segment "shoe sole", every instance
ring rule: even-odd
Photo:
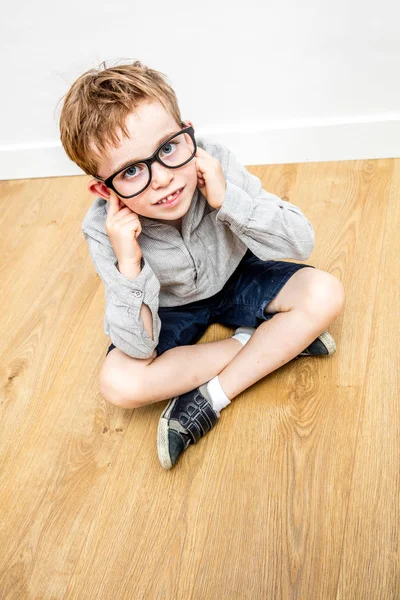
[[[336,352],[336,344],[332,336],[326,331],[324,331],[319,335],[319,339],[323,342],[325,346],[328,350],[328,354],[330,355]]]
[[[331,355],[335,353],[337,349],[336,344],[332,336],[326,331],[323,331],[318,337],[323,343],[327,349],[328,351],[328,355]],[[311,354],[306,354],[300,353],[299,356],[314,356]],[[323,356],[328,356],[326,355],[320,355]]]
[[[157,448],[159,461],[163,469],[167,470],[172,468],[172,465],[167,448],[168,446],[168,423],[165,419],[161,419],[158,424],[157,443]]]
[[[158,424],[157,437],[157,449],[159,461],[163,469],[167,470],[172,468],[172,463],[169,455],[168,448],[168,419],[164,417],[166,413],[172,409],[173,405],[172,401],[170,401],[162,413]]]

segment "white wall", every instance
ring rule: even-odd
[[[205,134],[229,146],[244,164],[330,160],[400,156],[400,45],[399,24],[400,10],[398,0],[280,0],[271,0],[175,2],[118,0],[103,5],[93,0],[71,0],[66,3],[20,0],[3,7],[0,26],[1,70],[0,119],[0,179],[64,175],[82,172],[66,157],[59,140],[57,103],[80,74],[106,60],[109,65],[128,59],[138,60],[165,73],[176,91],[183,117],[193,121],[198,134]]]

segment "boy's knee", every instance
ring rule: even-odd
[[[99,375],[99,389],[100,393],[107,401],[116,406],[122,408],[138,408],[143,406],[143,389],[146,384],[145,379],[145,367],[152,362],[157,355],[155,350],[149,359],[138,359],[127,356],[115,347],[107,356],[101,368]],[[111,356],[114,351],[115,355]]]
[[[134,394],[133,390],[130,398],[131,402],[129,404],[127,401],[126,393],[124,389],[125,385],[126,385],[122,377],[122,374],[117,371],[102,369],[99,378],[99,390],[101,395],[110,403],[120,408],[136,408]]]
[[[345,294],[344,287],[341,281],[333,275],[329,274],[330,278],[328,286],[328,296],[330,305],[335,318],[343,312],[345,301]]]
[[[338,316],[343,311],[345,300],[344,286],[339,279],[329,273],[318,270],[316,270],[314,281],[311,287],[309,296],[311,307],[313,312],[320,309],[334,317]]]

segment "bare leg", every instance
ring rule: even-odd
[[[143,406],[165,400],[192,390],[218,375],[243,347],[240,341],[230,338],[213,342],[181,346],[169,349],[160,356],[155,355],[148,359],[135,359],[115,349],[105,359],[107,376],[106,381],[102,386],[102,393],[110,402],[125,408],[131,408]]]
[[[165,352],[146,367],[144,377],[147,382],[152,381],[151,390],[146,398],[146,404],[150,403],[150,398],[154,398],[153,402],[158,400],[172,397],[192,390],[208,381],[219,374],[235,357],[243,347],[241,342],[230,337],[230,338],[213,342],[184,346],[175,347]]]
[[[314,272],[310,267],[297,272],[268,306],[274,317],[260,325],[243,348],[240,341],[230,338],[221,341],[177,347],[166,351],[163,355],[143,360],[134,359],[123,354],[115,355],[111,365],[107,364],[107,372],[111,374],[111,381],[117,381],[116,385],[112,384],[109,400],[127,408],[147,405],[188,392],[218,376],[222,388],[230,400],[256,382],[294,358],[313,342],[341,312],[343,305],[343,289],[339,281],[323,271]]]
[[[294,308],[288,311],[276,314],[273,318],[262,323],[256,330],[250,339],[231,362],[219,374],[219,382],[226,395],[230,400],[259,380],[294,358],[316,339],[334,319],[332,313],[324,318],[322,314],[319,318],[300,308]]]

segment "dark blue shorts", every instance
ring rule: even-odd
[[[276,313],[264,314],[264,309],[275,297],[295,272],[304,267],[314,267],[308,264],[269,260],[265,261],[258,258],[248,249],[238,266],[220,291],[212,297],[180,306],[174,307],[159,307],[158,313],[162,323],[157,350],[158,357],[167,350],[177,346],[194,344],[199,340],[210,324],[219,323],[233,327],[246,326],[257,327],[264,321],[271,319]],[[112,343],[108,349],[107,354],[115,347]]]

